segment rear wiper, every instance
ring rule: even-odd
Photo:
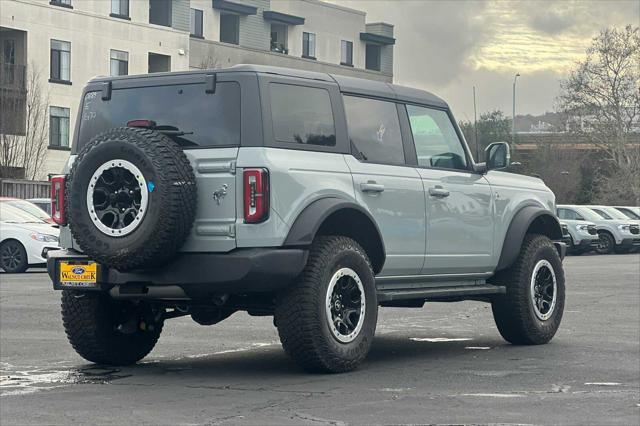
[[[159,132],[164,134],[168,136],[180,136],[194,134],[194,132],[193,131],[189,132],[180,131],[168,130],[158,130]]]

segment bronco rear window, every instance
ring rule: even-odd
[[[133,120],[148,120],[154,122],[154,128],[165,133],[185,148],[196,147],[236,146],[240,145],[240,87],[236,82],[218,82],[214,94],[205,93],[204,83],[119,89],[112,90],[111,100],[103,101],[99,91],[86,93],[83,102],[79,134],[74,152],[80,151],[95,135],[114,127],[123,127]]]

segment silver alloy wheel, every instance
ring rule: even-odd
[[[365,294],[362,282],[357,273],[353,270],[349,268],[342,268],[335,272],[331,279],[327,290],[325,304],[325,311],[330,330],[335,338],[342,343],[349,343],[356,339],[364,324],[366,303],[365,298]]]
[[[124,160],[111,160],[101,165],[92,175],[87,192],[87,206],[92,222],[102,233],[114,237],[120,237],[128,235],[136,229],[142,221],[148,207],[149,187],[141,171],[131,162]]]
[[[530,295],[536,317],[542,321],[548,320],[553,314],[557,298],[557,282],[555,273],[553,267],[549,261],[543,259],[538,261],[533,270],[530,283]]]

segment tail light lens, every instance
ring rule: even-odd
[[[245,223],[257,223],[265,221],[268,217],[269,213],[269,177],[267,169],[258,168],[260,169],[245,169],[243,173],[244,199],[244,219]]]
[[[66,175],[57,175],[51,177],[50,181],[51,183],[51,215],[54,222],[62,226],[67,225],[65,211],[65,193]]]

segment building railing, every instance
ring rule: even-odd
[[[50,183],[46,181],[34,181],[19,179],[0,179],[0,196],[5,197],[9,197],[25,199],[32,198],[46,198],[50,197]]]
[[[0,88],[5,89],[17,90],[22,91],[26,90],[26,65],[20,65],[4,63],[0,63]]]

